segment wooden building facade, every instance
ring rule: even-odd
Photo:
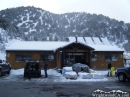
[[[122,67],[124,66],[123,59],[123,50],[111,51],[96,51],[95,48],[92,47],[80,42],[74,41],[76,42],[68,42],[58,45],[58,42],[52,42],[46,43],[52,48],[45,48],[46,42],[42,42],[42,48],[40,45],[39,48],[37,46],[32,49],[30,45],[35,45],[37,43],[38,45],[38,41],[33,44],[30,43],[30,41],[27,48],[27,44],[24,42],[20,42],[19,44],[21,44],[21,48],[20,46],[13,45],[6,49],[6,60],[11,64],[13,69],[17,69],[22,68],[25,66],[26,62],[26,60],[39,60],[40,64],[43,69],[44,63],[45,60],[48,64],[49,68],[57,68],[62,69],[62,67],[71,66],[75,63],[82,63],[87,65],[91,68],[94,68],[92,67],[96,66],[96,68],[105,69],[107,69],[107,63],[111,61],[113,66],[117,68],[118,67]],[[24,43],[24,47],[23,45]],[[59,46],[56,46],[57,45]],[[25,49],[26,48],[28,49]]]

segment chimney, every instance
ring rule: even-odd
[[[78,38],[77,40],[78,35],[76,35],[75,39],[76,37],[76,42],[77,44]]]

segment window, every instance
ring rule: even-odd
[[[10,55],[11,54],[7,53],[7,57],[10,57]]]
[[[112,57],[112,61],[117,61],[118,59],[117,55],[113,54]]]
[[[20,61],[32,60],[31,59],[31,55],[29,54],[18,54],[17,53],[16,58],[15,60],[19,62]]]
[[[95,54],[93,54],[91,60],[93,61],[97,61],[97,55]]]
[[[54,61],[54,55],[50,54],[45,54],[40,56],[40,61]]]
[[[117,55],[115,54],[108,54],[110,55],[105,55],[105,61],[117,61],[118,59]]]

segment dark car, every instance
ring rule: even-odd
[[[130,80],[130,67],[126,67],[124,68],[117,68],[115,72],[115,76],[118,77],[119,81],[124,82],[127,80],[125,79]]]
[[[89,73],[90,73],[89,68],[89,66],[85,64],[79,63],[75,63],[75,65],[74,63],[72,67],[73,71],[76,71],[77,73],[83,71]]]
[[[39,61],[32,60],[30,61],[26,61],[26,64],[24,68],[24,77],[30,77],[34,76],[41,77],[41,67]]]
[[[5,74],[10,74],[11,69],[11,65],[9,64],[10,63],[4,60],[0,60],[0,76],[2,76],[2,74],[7,73]]]

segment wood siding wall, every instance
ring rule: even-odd
[[[43,51],[39,52],[41,51],[24,51],[26,52],[22,51],[17,52],[15,51],[7,51],[6,53],[7,57],[6,55],[6,60],[10,63],[13,69],[17,69],[22,68],[25,66],[25,62],[16,62],[15,59],[16,54],[31,54],[32,61],[33,60],[38,60],[40,61],[40,55],[43,54],[54,54],[55,60],[56,61],[51,62],[47,62],[49,66],[47,67],[50,68],[57,68],[61,69],[63,65],[62,60],[63,62],[63,60],[60,50],[59,50],[55,52]],[[123,58],[123,52],[93,52],[93,54],[97,54],[97,56],[98,60],[93,62],[92,60],[91,62],[91,55],[88,56],[90,56],[89,61],[90,61],[89,63],[91,68],[93,68],[95,66],[100,69],[103,68],[103,69],[107,69],[107,64],[109,63],[105,61],[105,54],[109,54],[109,53],[113,54],[117,54],[118,56],[118,61],[116,61],[112,62],[112,65],[116,68],[120,67],[124,67]],[[90,51],[86,49],[87,50],[81,50],[81,49],[76,51],[72,50],[68,50],[70,49],[66,50],[62,50],[62,54],[66,52],[90,52]],[[44,63],[42,62],[40,62],[42,69],[44,67]]]
[[[40,61],[40,55],[43,54],[54,54],[54,57],[56,58],[56,56],[54,52],[42,52],[34,51],[36,52],[26,51],[25,52],[23,51],[16,52],[12,51],[7,51],[6,53],[7,57],[6,55],[6,60],[10,63],[13,69],[17,69],[22,68],[25,66],[26,62],[16,62],[15,60],[16,54],[31,54],[31,59],[34,60],[39,60],[40,62],[41,68],[45,67],[44,66],[44,63]],[[53,68],[58,67],[56,65],[56,61],[57,59],[55,59],[55,61],[50,62],[46,62],[48,63],[48,68]]]
[[[91,68],[93,68],[95,66],[100,69],[103,68],[103,69],[107,69],[107,65],[109,63],[105,61],[105,54],[116,54],[118,56],[118,60],[116,61],[111,61],[113,67],[114,65],[115,68],[124,67],[123,58],[123,52],[94,52],[92,53],[97,55],[97,59],[99,60],[95,61],[91,61]]]

